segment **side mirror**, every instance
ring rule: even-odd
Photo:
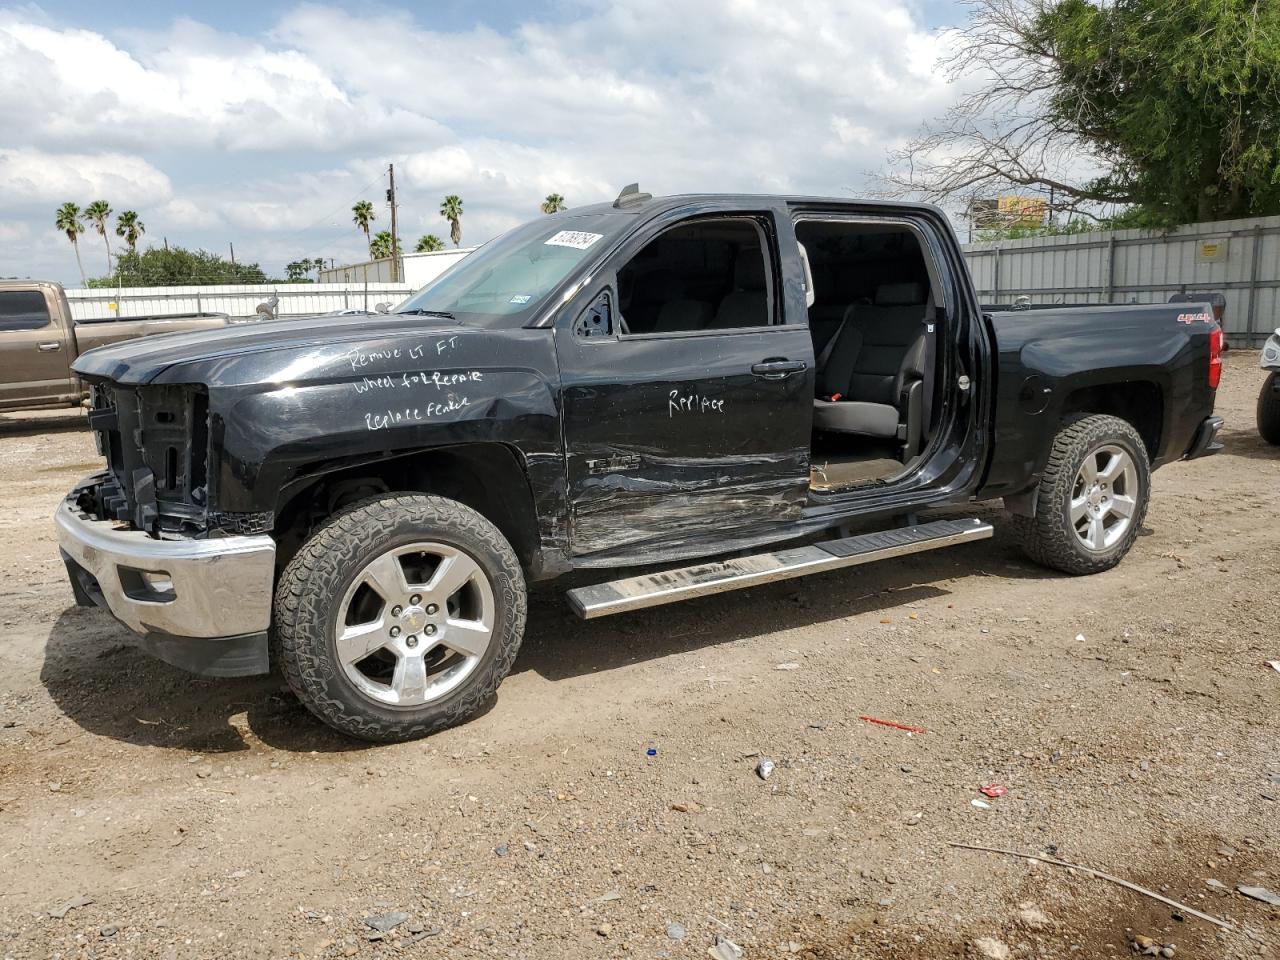
[[[389,314],[390,303],[386,302],[380,302],[375,305],[375,312],[381,314]]]

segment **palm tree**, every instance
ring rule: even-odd
[[[145,225],[138,217],[137,212],[130,210],[122,211],[117,217],[115,234],[123,238],[128,246],[131,253],[136,252],[136,244],[139,238],[145,231]]]
[[[353,218],[353,223],[365,233],[367,243],[370,247],[370,255],[373,259],[372,242],[370,235],[370,225],[376,218],[372,202],[362,199],[352,206]]]
[[[84,225],[80,220],[81,213],[78,205],[73,202],[68,201],[57,210],[55,224],[57,229],[64,232],[74,248],[78,266],[82,281],[82,285],[87,286],[84,272],[78,248],[78,235],[84,232]]]
[[[443,250],[444,244],[442,240],[437,236],[433,234],[423,235],[418,241],[414,252],[437,252]]]
[[[111,261],[111,253],[107,228],[107,222],[113,210],[106,200],[97,200],[88,204],[82,214],[85,224],[92,223],[106,245],[107,256],[108,276],[112,272]]]
[[[442,202],[440,209],[441,216],[449,221],[451,226],[450,235],[452,241],[456,247],[460,245],[461,235],[460,219],[463,212],[463,201],[456,195],[448,195]]]
[[[567,208],[564,197],[557,193],[550,193],[545,199],[540,206],[541,212],[545,214],[552,214],[566,210]]]
[[[392,257],[394,248],[392,235],[389,231],[383,230],[374,235],[370,244],[370,248],[371,258],[376,260],[381,259],[386,259]]]

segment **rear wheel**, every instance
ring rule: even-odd
[[[1130,423],[1114,416],[1087,416],[1065,425],[1054,438],[1050,459],[1038,488],[1035,517],[1013,517],[1026,553],[1038,563],[1075,575],[1100,572],[1116,565],[1132,547],[1145,516],[1149,500],[1150,468],[1144,443]]]
[[[1280,374],[1272,371],[1264,383],[1258,398],[1257,409],[1257,426],[1262,439],[1271,445],[1280,445]]]
[[[275,621],[284,676],[304,704],[324,721],[350,735],[376,741],[399,741],[423,736],[468,719],[489,698],[510,669],[522,638],[526,613],[525,583],[517,558],[502,534],[480,514],[455,501],[422,495],[400,495],[369,500],[329,520],[303,546],[282,574],[276,597]]]

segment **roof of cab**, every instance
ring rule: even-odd
[[[11,289],[29,289],[37,287],[43,288],[47,287],[60,288],[61,284],[57,281],[45,280],[19,279],[14,278],[12,279],[0,279],[0,290]]]
[[[943,211],[933,204],[912,201],[794,195],[729,193],[705,193],[653,196],[646,194],[628,193],[624,190],[617,200],[586,205],[568,209],[551,216],[567,218],[574,216],[608,214],[631,215],[656,213],[675,207],[702,203],[742,207],[746,209],[759,206],[761,202],[780,203],[799,208],[812,207],[838,207],[852,210],[912,211],[929,213],[945,218]]]

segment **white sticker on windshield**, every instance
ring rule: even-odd
[[[582,250],[586,249],[602,238],[602,234],[578,231],[560,231],[545,241],[544,245],[564,246]]]
[[[527,304],[531,299],[531,295],[526,295],[518,294],[512,296],[509,302],[513,304]]]

